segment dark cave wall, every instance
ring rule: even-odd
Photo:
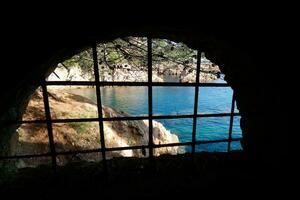
[[[136,24],[107,26],[105,30],[98,27],[79,31],[75,33],[66,31],[57,33],[46,29],[38,32],[39,38],[33,28],[12,43],[28,48],[16,59],[14,55],[14,47],[6,59],[14,58],[15,62],[11,66],[7,73],[10,78],[6,84],[1,84],[0,88],[3,92],[0,105],[0,117],[1,121],[0,130],[0,140],[1,156],[11,150],[11,142],[15,126],[7,126],[4,121],[20,119],[22,112],[31,93],[39,84],[46,74],[50,73],[55,64],[71,56],[89,45],[94,41],[103,42],[122,36],[132,35],[137,36],[148,36],[166,38],[176,41],[185,43],[192,48],[199,48],[206,52],[207,57],[220,66],[222,71],[226,74],[226,79],[236,93],[237,105],[242,116],[241,125],[243,132],[243,148],[253,158],[272,163],[279,158],[283,157],[286,152],[282,151],[285,147],[285,138],[281,136],[280,118],[277,112],[280,106],[280,98],[279,94],[280,88],[277,84],[277,79],[272,73],[272,67],[274,63],[272,42],[265,38],[263,33],[251,33],[252,38],[244,37],[249,35],[249,29],[233,29],[229,31],[225,29],[200,29],[188,24],[181,25],[176,23],[167,25],[149,23],[145,25]]]

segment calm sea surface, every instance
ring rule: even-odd
[[[153,115],[160,115],[193,114],[194,102],[195,88],[191,87],[153,87]],[[134,116],[142,116],[148,114],[148,91],[147,87],[106,87],[101,89],[102,103],[115,109],[126,112]],[[201,87],[199,91],[198,113],[229,113],[231,108],[232,90],[230,87]],[[230,117],[210,117],[208,118],[198,118],[197,120],[196,139],[201,141],[220,139],[227,139],[229,130]],[[164,120],[157,120],[160,122],[170,131],[178,135],[180,142],[188,142],[192,140],[192,127],[193,119],[168,119]],[[227,151],[227,142],[220,143],[204,144],[196,146],[196,151]],[[95,89],[72,89],[70,92],[84,96],[95,101],[96,101]],[[240,120],[240,116],[234,117],[233,130],[233,138],[241,138]],[[242,149],[240,142],[231,142],[231,149],[233,150]],[[176,81],[176,79],[169,76],[167,81]],[[223,83],[224,80],[219,79],[213,82]],[[186,151],[190,151],[190,147],[186,147]],[[238,112],[237,107],[234,112]]]

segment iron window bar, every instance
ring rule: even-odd
[[[231,109],[230,122],[229,126],[228,141],[229,139],[228,144],[227,151],[230,152],[231,148],[232,135],[233,123],[234,115],[233,115],[235,107],[235,93],[233,92],[231,105]]]
[[[57,163],[56,162],[56,156],[55,145],[53,135],[52,123],[50,109],[48,96],[47,87],[45,83],[42,83],[42,90],[44,105],[45,113],[47,128],[48,136],[49,140],[49,144],[51,152],[52,164],[53,171],[56,172]]]
[[[201,57],[201,52],[197,50],[197,63],[196,80],[194,83],[160,82],[152,82],[152,38],[148,37],[147,40],[148,78],[148,82],[115,82],[99,81],[99,73],[97,53],[97,46],[95,43],[92,47],[93,53],[94,69],[95,81],[48,81],[44,80],[41,84],[42,85],[46,120],[31,120],[9,121],[8,124],[20,124],[43,123],[47,124],[47,130],[49,139],[50,153],[26,155],[2,156],[1,155],[0,160],[39,157],[51,157],[53,169],[55,170],[57,165],[56,160],[56,155],[65,155],[85,153],[101,152],[105,166],[106,152],[139,149],[149,149],[149,157],[153,158],[153,149],[156,148],[180,146],[192,146],[192,154],[195,154],[195,145],[224,142],[228,142],[227,152],[230,152],[231,144],[232,141],[241,141],[243,138],[232,138],[232,134],[233,120],[234,116],[240,116],[240,113],[234,113],[235,101],[235,94],[232,95],[231,109],[231,113],[223,113],[201,114],[197,114],[198,104],[199,87],[230,87],[230,85],[226,83],[200,83],[199,79],[200,75]],[[98,118],[59,119],[51,119],[50,109],[47,91],[47,86],[53,86],[51,85],[62,86],[66,85],[73,86],[95,86],[96,90],[98,114]],[[117,117],[109,118],[103,117],[102,112],[101,92],[100,88],[106,86],[148,86],[148,116],[135,116]],[[53,136],[52,123],[64,123],[66,122],[99,122],[101,148],[84,150],[73,150],[61,152],[56,152]],[[152,110],[152,87],[156,86],[167,87],[195,87],[194,112],[193,114],[185,115],[153,115]],[[122,147],[106,148],[104,135],[103,124],[104,121],[122,121],[124,120],[149,120],[149,141],[148,145]],[[153,127],[152,120],[159,119],[179,119],[182,118],[193,118],[193,123],[192,142],[185,142],[162,144],[153,144]],[[230,116],[230,122],[229,126],[228,139],[216,140],[203,140],[197,141],[196,138],[197,118],[218,117],[227,117]]]
[[[199,88],[197,85],[195,88],[194,105],[194,112],[193,121],[192,138],[192,155],[196,154],[195,153],[195,149],[196,143],[195,145],[196,137],[196,132],[197,122],[198,104]],[[196,85],[200,84],[199,83],[200,73],[201,57],[201,53],[198,49],[197,51],[197,61],[196,78]]]
[[[147,40],[147,53],[148,61],[147,59],[148,71],[148,118],[149,124],[148,122],[149,132],[149,156],[151,160],[153,157],[153,144],[154,146],[153,139],[153,123],[152,119],[153,115],[152,104],[152,38],[148,37]]]
[[[70,118],[68,119],[52,119],[52,123],[60,123],[79,122],[98,122],[99,118]],[[146,120],[150,118],[147,116],[128,116],[126,117],[110,117],[112,118],[105,117],[101,119],[104,121],[120,121],[141,120]],[[170,119],[177,119],[192,118],[195,116],[191,114],[187,115],[153,115],[152,118],[153,120]],[[219,117],[221,117],[240,116],[240,113],[213,113],[209,114],[197,114],[196,117],[198,118]],[[12,121],[6,123],[8,124],[34,124],[47,123],[47,120],[23,120],[21,121]]]
[[[136,87],[143,86],[152,86],[156,87],[160,86],[173,87],[194,87],[198,86],[203,87],[229,87],[231,86],[227,83],[194,83],[174,82],[150,82],[152,83],[146,82],[105,82],[85,81],[46,81],[46,84],[50,86],[66,86],[64,85],[72,86],[96,86],[100,87],[105,86],[138,86]]]
[[[56,156],[61,155],[83,154],[94,153],[98,153],[102,151],[101,147],[96,149],[75,150],[73,150],[60,152],[56,152],[55,154]],[[39,154],[20,155],[8,156],[4,156],[0,157],[0,160],[13,159],[31,158],[36,157],[48,157],[52,155],[50,151],[49,153]],[[128,150],[149,149],[149,145],[141,145],[137,146],[119,147],[105,148],[106,153],[107,152],[116,151]],[[153,148],[173,147],[176,146],[189,146],[193,145],[193,142],[180,142],[178,143],[157,144],[153,144]],[[227,142],[230,140],[226,139],[220,139],[218,140],[207,140],[195,141],[196,146],[197,145],[201,144],[218,143]],[[231,141],[240,141],[243,139],[241,138],[232,138]]]
[[[97,106],[98,115],[98,119],[100,134],[100,139],[102,158],[103,162],[105,170],[106,170],[106,158],[105,143],[104,128],[103,119],[102,106],[101,95],[101,91],[99,87],[96,87]],[[94,68],[94,72],[95,80],[98,85],[99,82],[99,71],[98,62],[97,49],[97,45],[96,43],[92,46],[93,58]]]

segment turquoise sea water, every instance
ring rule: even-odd
[[[195,89],[194,87],[153,87],[153,115],[160,115],[193,114]],[[148,91],[147,87],[107,87],[101,88],[102,102],[104,105],[109,106],[117,110],[126,112],[134,116],[142,116],[148,114]],[[201,87],[199,90],[199,94],[198,113],[229,113],[231,108],[232,94],[232,89],[229,87]],[[228,137],[230,117],[211,117],[209,118],[197,118],[196,140],[203,140],[201,141],[220,139],[227,139]],[[189,142],[192,138],[192,129],[193,119],[167,119],[163,120],[156,120],[163,124],[170,131],[178,135],[180,142]],[[202,144],[196,146],[196,151],[227,151],[227,142],[220,143]],[[240,116],[235,116],[233,126],[233,138],[241,138],[240,120]],[[93,100],[96,99],[94,89],[76,89],[75,93],[85,96]],[[231,142],[231,149],[234,150],[241,149],[240,142]],[[219,79],[213,82],[224,82],[224,80]],[[190,151],[190,147],[186,147],[186,151]],[[238,112],[237,107],[234,112]],[[173,81],[171,79],[167,81]]]

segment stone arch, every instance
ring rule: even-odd
[[[201,48],[209,59],[220,66],[221,70],[225,75],[225,79],[232,87],[236,94],[237,104],[241,114],[241,126],[243,133],[243,140],[242,144],[245,151],[257,156],[273,150],[274,144],[264,145],[269,135],[263,132],[267,131],[259,128],[265,127],[261,123],[261,118],[257,117],[260,113],[261,105],[258,96],[261,95],[258,89],[261,77],[257,76],[257,67],[249,53],[242,51],[226,40],[221,40],[209,34],[181,31],[169,29],[165,30],[158,28],[155,32],[146,28],[134,29],[111,32],[111,34],[103,35],[91,34],[89,37],[81,38],[78,41],[74,40],[74,45],[66,48],[58,48],[52,53],[47,56],[39,63],[33,66],[33,70],[31,76],[23,79],[19,82],[19,86],[13,91],[10,97],[14,96],[15,100],[10,103],[7,110],[4,115],[0,116],[3,121],[8,120],[19,120],[26,107],[29,98],[33,91],[37,88],[39,81],[52,72],[56,64],[72,56],[82,50],[89,47],[93,42],[104,42],[112,40],[118,37],[131,36],[150,36],[156,38],[165,38],[177,42],[183,42],[193,49],[197,49]],[[14,132],[17,126],[1,126],[1,144],[2,154],[13,149],[14,137]],[[257,78],[258,82],[253,84],[253,77]]]

